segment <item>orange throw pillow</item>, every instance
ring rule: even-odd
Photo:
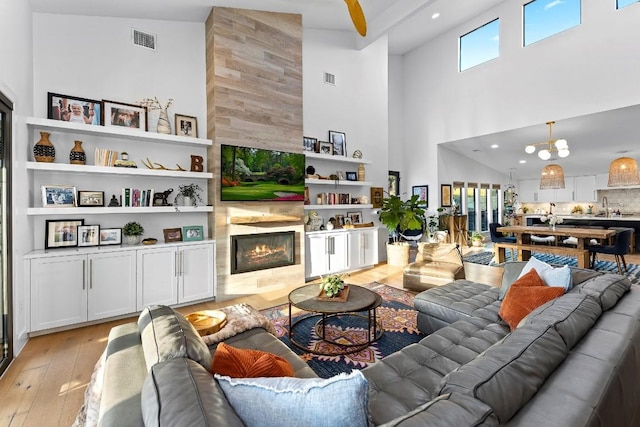
[[[250,349],[239,349],[221,342],[215,351],[211,367],[211,373],[237,378],[276,377],[286,376],[293,377],[294,373],[292,366],[288,361],[274,354],[262,351]]]
[[[499,315],[503,320],[509,324],[511,330],[513,331],[522,319],[535,309],[546,302],[563,295],[565,291],[563,287],[554,287],[546,286],[544,282],[540,277],[535,269],[534,268],[512,284],[503,300],[499,311]]]

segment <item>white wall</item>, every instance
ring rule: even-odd
[[[521,18],[523,1],[505,2],[404,56],[404,156],[405,185],[415,185],[418,181],[431,183],[438,181],[436,144],[543,123],[551,118],[560,119],[632,105],[640,103],[640,91],[636,90],[640,58],[638,54],[638,23],[640,19],[640,7],[635,5],[616,11],[614,1],[582,1],[583,23],[579,26],[524,48],[521,44]],[[499,58],[461,73],[457,72],[458,37],[496,18],[500,17],[501,43]],[[430,205],[435,201],[430,191]]]
[[[33,114],[32,93],[33,78],[32,71],[32,34],[31,13],[29,2],[1,1],[0,6],[0,45],[0,57],[2,61],[2,68],[0,72],[0,89],[14,104],[14,116],[12,137],[13,145],[12,173],[13,177],[13,189],[11,210],[13,215],[13,254],[13,324],[14,354],[18,354],[27,341],[26,330],[27,326],[25,274],[22,256],[31,250],[28,222],[25,213],[28,196],[25,186],[19,184],[26,182],[26,152],[22,148],[27,137],[24,118]]]
[[[403,153],[404,153],[402,141],[404,140],[403,113],[403,57],[399,55],[389,55],[389,87],[388,104],[389,138],[388,152],[389,164],[389,170],[400,171],[403,169]],[[385,185],[385,191],[387,186]]]
[[[494,184],[501,184],[503,189],[509,182],[509,176],[481,164],[468,157],[463,156],[449,149],[440,146],[438,149],[438,182],[445,184],[450,184],[454,181]],[[435,191],[438,196],[438,201],[436,206],[439,206],[439,195],[440,187],[439,187],[429,191]]]

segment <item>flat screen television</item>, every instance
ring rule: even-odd
[[[222,144],[221,149],[221,201],[304,201],[305,185],[304,181],[305,159],[304,154],[272,150],[226,145]]]

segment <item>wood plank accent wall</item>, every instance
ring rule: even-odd
[[[207,165],[214,178],[209,186],[209,199],[214,205],[214,210],[209,219],[209,230],[214,230],[217,244],[217,292],[219,300],[226,300],[240,295],[265,292],[291,285],[304,283],[304,231],[302,219],[296,223],[230,224],[229,217],[272,215],[304,216],[303,202],[220,202],[219,189],[220,165],[220,145],[224,144],[281,150],[291,152],[302,152],[303,121],[302,98],[302,15],[213,7],[206,22],[207,134],[214,142],[208,153]],[[230,235],[283,231],[296,230],[296,265],[234,275],[230,275]]]

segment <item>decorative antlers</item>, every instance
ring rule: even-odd
[[[142,162],[148,169],[157,170],[181,171],[186,171],[186,170],[176,163],[177,168],[175,169],[170,169],[159,163],[155,162],[151,162],[149,158],[146,158],[146,163],[144,159],[143,158]]]

